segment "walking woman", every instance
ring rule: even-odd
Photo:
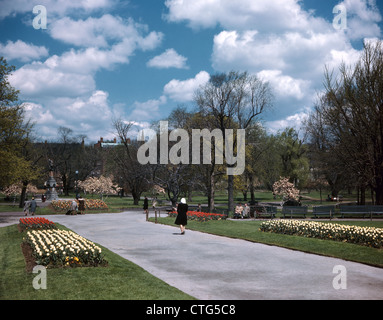
[[[184,235],[185,233],[185,227],[187,224],[187,216],[188,206],[186,203],[186,199],[182,197],[181,201],[182,202],[178,204],[177,211],[178,212],[177,217],[175,221],[175,224],[179,225],[181,230],[181,235]]]
[[[145,214],[148,214],[148,199],[145,195],[143,209]]]

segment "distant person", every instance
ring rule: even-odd
[[[234,218],[243,218],[242,214],[243,210],[242,204],[240,202],[240,204],[236,206],[234,216]]]
[[[27,216],[29,212],[30,202],[31,201],[26,200],[24,203],[24,210],[23,208],[25,216]]]
[[[250,208],[246,202],[245,204],[245,208],[244,206],[243,212],[242,214],[243,218],[247,218],[250,217]]]
[[[157,198],[155,197],[152,201],[152,205],[153,209],[155,209],[157,204]]]
[[[148,214],[148,204],[149,206],[148,201],[148,199],[145,195],[143,209],[145,214]]]
[[[37,201],[36,203],[35,197],[32,197],[32,199],[30,203],[30,208],[29,210],[32,216],[34,216],[37,206]]]
[[[78,200],[78,211],[80,211],[80,214],[84,214],[85,212],[85,198],[84,200],[81,196]]]
[[[239,218],[239,213],[240,209],[239,211],[239,205],[237,204],[236,208],[235,206],[234,217],[235,219]]]
[[[78,206],[77,202],[76,200],[72,200],[71,205],[71,214],[77,214]]]
[[[187,216],[188,206],[186,203],[186,199],[184,198],[182,198],[180,203],[178,204],[177,211],[178,212],[177,217],[174,223],[180,226],[181,234],[182,235],[186,234],[185,233],[185,227],[187,224]]]

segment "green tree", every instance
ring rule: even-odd
[[[29,136],[33,126],[30,121],[26,121],[24,107],[19,101],[18,97],[19,91],[12,87],[8,80],[9,75],[15,70],[15,66],[10,66],[4,58],[0,56],[0,187],[5,187],[19,181],[31,180],[36,178],[36,172],[32,162],[24,157],[25,146],[29,143]]]
[[[307,147],[294,128],[286,128],[282,133],[277,136],[278,140],[279,149],[279,153],[282,167],[281,176],[290,177],[290,182],[294,183],[295,187],[301,189],[305,184],[307,180],[309,172],[309,160],[307,156]]]

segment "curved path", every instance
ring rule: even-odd
[[[185,235],[181,236],[178,228],[146,222],[145,215],[140,212],[129,211],[120,213],[106,214],[92,214],[72,216],[58,215],[44,216],[52,221],[60,223],[92,241],[96,242],[125,258],[135,263],[162,280],[199,299],[332,299],[383,299],[383,269],[333,258],[325,257],[282,248],[233,239],[187,230]],[[337,283],[341,273],[333,273],[334,267],[340,265],[346,273],[342,283],[347,285],[346,289],[334,289],[333,282]]]

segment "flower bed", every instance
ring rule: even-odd
[[[20,218],[19,221],[19,229],[20,231],[38,229],[55,229],[57,228],[55,224],[51,221],[45,218],[39,217],[34,217],[30,218]]]
[[[226,215],[222,214],[212,213],[208,213],[193,211],[189,211],[188,210],[187,215],[188,220],[204,221],[213,220],[224,220],[226,219]],[[175,211],[169,213],[169,217],[175,217],[179,214]]]
[[[260,226],[260,230],[266,232],[273,232],[282,234],[295,235],[314,238],[327,239],[351,243],[377,248],[383,248],[383,228],[365,227],[353,226],[337,224],[307,221],[295,220],[287,220],[281,219],[279,220],[271,220],[263,222]]]
[[[88,210],[102,210],[109,209],[107,205],[104,201],[96,199],[84,199],[85,201],[85,209]],[[57,211],[67,211],[71,209],[71,204],[73,200],[53,200],[51,203],[52,207]],[[77,199],[76,201],[79,206],[79,202]]]
[[[47,267],[70,266],[97,266],[106,264],[106,262],[103,258],[101,248],[97,246],[92,242],[71,231],[60,230],[56,229],[52,229],[50,230],[38,230],[28,231],[24,241],[30,245],[33,251],[33,256],[36,260],[36,263]]]

